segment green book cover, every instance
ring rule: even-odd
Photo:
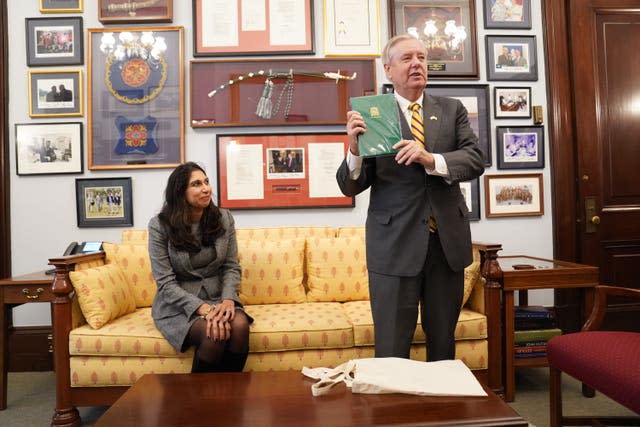
[[[358,136],[358,146],[361,157],[370,157],[394,154],[398,151],[392,148],[402,137],[399,112],[396,100],[394,94],[379,95],[356,97],[350,99],[352,109],[360,113],[365,121],[366,131]]]
[[[558,328],[551,328],[547,329],[514,331],[515,336],[514,338],[515,344],[523,344],[528,342],[537,341],[547,341],[552,338],[556,336],[562,335],[562,330]]]

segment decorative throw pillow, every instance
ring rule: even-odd
[[[150,307],[157,292],[157,286],[152,273],[150,259],[147,245],[137,244],[105,244],[102,245],[106,255],[107,263],[116,263],[121,269],[133,293],[135,299],[136,307]]]
[[[70,272],[70,278],[76,292],[79,305],[88,324],[95,329],[99,329],[112,320],[129,313],[135,311],[136,307],[134,298],[129,286],[120,268],[115,264],[108,264],[98,267]]]
[[[304,255],[305,239],[283,239],[274,241],[260,240],[238,240],[238,258],[242,268],[242,277],[240,289],[240,297],[244,304],[300,303],[307,301],[303,285]]]
[[[339,302],[363,300],[369,299],[365,244],[363,235],[352,235],[354,236],[331,238],[311,238],[307,240],[307,270],[309,291],[307,295],[307,301]]]
[[[476,261],[471,264],[465,268],[464,273],[464,291],[462,305],[463,306],[466,304],[477,282],[480,277],[480,263]]]

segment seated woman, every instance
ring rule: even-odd
[[[165,200],[160,213],[149,221],[149,251],[152,269],[158,288],[152,307],[152,314],[156,326],[168,341],[181,352],[193,345],[196,349],[191,372],[239,372],[243,370],[248,354],[249,324],[254,320],[245,313],[238,295],[238,288],[241,277],[241,268],[237,259],[237,244],[233,219],[229,211],[217,207],[212,201],[209,181],[203,168],[194,162],[188,162],[177,167],[169,176],[165,191]]]

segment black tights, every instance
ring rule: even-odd
[[[192,372],[231,372],[242,371],[248,352],[249,326],[248,318],[244,312],[237,310],[234,318],[231,323],[231,335],[228,340],[215,342],[213,338],[207,338],[206,321],[200,318],[194,322],[188,334],[188,343],[196,347],[193,363]]]

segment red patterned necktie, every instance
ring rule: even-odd
[[[413,136],[415,140],[419,142],[425,147],[424,127],[421,113],[420,112],[421,106],[417,103],[413,103],[409,105],[409,110],[413,111],[412,112],[411,121],[411,131]],[[429,216],[429,232],[435,233],[437,229],[437,225],[434,217],[432,211]]]

